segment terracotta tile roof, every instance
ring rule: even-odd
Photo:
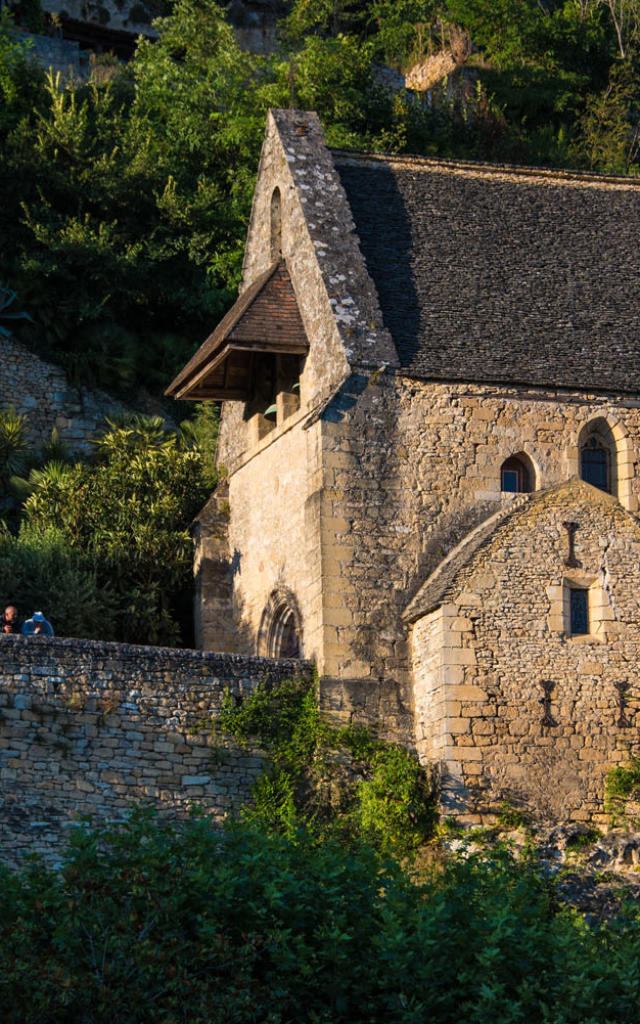
[[[607,179],[599,176],[394,157],[386,158],[334,152],[334,161],[349,201],[367,266],[376,286],[386,327],[391,331],[403,367],[409,375],[421,378],[563,387],[637,394],[640,390],[640,317],[637,303],[640,286],[640,182],[627,178]]]
[[[166,390],[165,395],[183,399],[218,398],[243,398],[248,387],[249,357],[252,352],[263,352],[305,354],[309,347],[292,283],[284,260],[274,263],[245,290],[220,323]]]

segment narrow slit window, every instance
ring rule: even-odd
[[[589,632],[589,620],[588,591],[580,588],[574,588],[570,590],[570,631],[571,635],[587,635]]]

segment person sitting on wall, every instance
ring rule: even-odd
[[[20,629],[18,623],[18,609],[14,606],[10,605],[5,608],[3,615],[0,618],[0,634],[20,634]]]
[[[54,636],[54,632],[52,626],[46,619],[41,611],[35,611],[31,619],[27,619],[24,623],[21,631],[23,635],[30,636]]]

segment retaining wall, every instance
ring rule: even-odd
[[[0,408],[13,404],[18,413],[26,414],[28,436],[37,445],[48,440],[54,426],[70,450],[74,452],[88,449],[88,439],[97,431],[105,427],[105,416],[113,417],[125,411],[125,407],[103,392],[70,386],[63,369],[41,359],[15,339],[0,337],[0,359],[2,366],[0,381]]]
[[[80,815],[89,815],[98,823],[119,819],[137,802],[146,801],[180,816],[196,803],[219,822],[249,797],[251,786],[264,764],[261,758],[210,732],[226,689],[240,699],[264,681],[278,682],[286,678],[311,678],[312,666],[307,662],[277,660],[69,639],[35,639],[7,636],[0,637],[0,858],[10,865],[17,865],[25,852],[39,852],[52,864],[58,860],[69,830]]]

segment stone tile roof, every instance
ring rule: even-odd
[[[638,312],[640,213],[640,182],[624,179],[406,158],[365,156],[335,151],[334,162],[348,197],[366,263],[377,289],[385,323],[391,332],[403,367],[409,375],[425,379],[444,379],[636,393],[640,391],[640,317]]]
[[[467,534],[460,543],[449,552],[432,573],[403,612],[403,620],[413,622],[438,607],[452,588],[460,571],[464,568],[475,554],[492,536],[500,524],[510,517],[514,509],[530,500],[530,494],[516,496],[509,504],[485,520]]]
[[[285,262],[280,260],[275,262],[244,291],[216,328],[166,390],[165,394],[178,398],[208,398],[243,397],[248,381],[247,353],[258,351],[306,354],[309,346],[293,287]],[[240,360],[232,364],[234,375],[233,386],[229,380],[229,367],[224,368],[232,353],[240,354]]]
[[[617,505],[617,500],[612,496],[588,484],[576,476],[567,481],[548,489],[528,494],[518,494],[505,506],[474,528],[440,563],[427,579],[403,612],[403,619],[408,622],[414,622],[440,605],[456,590],[460,576],[470,564],[475,555],[488,545],[500,529],[524,506],[539,506],[561,497],[585,497],[590,504]],[[526,507],[522,513],[523,517],[527,515]]]

